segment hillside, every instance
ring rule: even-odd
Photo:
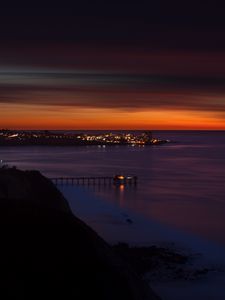
[[[131,300],[158,299],[145,283],[136,274],[129,266],[116,256],[111,247],[105,242],[90,228],[72,214],[66,201],[62,195],[49,180],[36,171],[21,171],[14,169],[0,169],[0,234],[1,238],[0,263],[0,298],[5,299],[40,299],[44,298],[53,299],[57,297],[63,299],[85,299],[96,298],[100,300],[106,300],[116,299]]]

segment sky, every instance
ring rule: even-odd
[[[77,2],[72,6],[35,6],[3,6],[0,12],[0,128],[19,129],[155,129],[194,129],[225,130],[225,20],[222,9],[217,1],[207,1],[198,4],[193,1],[154,1],[109,2],[87,1]]]

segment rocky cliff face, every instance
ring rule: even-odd
[[[105,243],[94,231],[77,218],[73,216],[66,201],[61,194],[48,179],[44,177],[38,172],[34,171],[24,172],[12,169],[0,170],[0,238],[1,242],[0,253],[0,298],[5,299],[52,299],[56,298],[63,299],[88,299],[109,300],[116,299],[131,300],[158,299],[148,287],[121,259],[116,256],[110,246]]]
[[[43,209],[49,208],[53,209],[57,209],[61,211],[70,211],[69,206],[67,202],[59,191],[55,187],[53,183],[45,177],[41,175],[39,171],[21,171],[13,168],[11,169],[0,169],[0,199],[3,198],[10,200],[10,199],[17,200],[21,203],[21,201],[29,203],[33,205],[37,205],[43,207]]]

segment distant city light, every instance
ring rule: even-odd
[[[108,145],[112,145],[115,144],[120,145],[127,144],[133,146],[154,145],[171,142],[168,140],[162,140],[152,137],[152,133],[150,131],[139,133],[112,133],[110,132],[98,134],[87,134],[79,133],[81,134],[71,133],[58,133],[47,131],[20,131],[4,130],[0,130],[0,143],[2,144],[11,142],[21,144],[48,144],[61,145],[66,144],[73,145],[88,144],[99,145],[104,148]]]

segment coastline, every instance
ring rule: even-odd
[[[165,300],[176,299],[191,299],[195,300],[208,299],[215,299],[215,295],[217,295],[216,299],[225,299],[224,283],[225,275],[225,248],[210,241],[205,240],[199,237],[179,230],[160,223],[156,221],[147,219],[126,209],[121,209],[107,202],[82,188],[64,186],[59,188],[67,200],[73,213],[77,215],[96,231],[102,237],[109,243],[113,245],[120,243],[126,243],[132,247],[151,247],[152,245],[178,253],[186,256],[190,258],[187,264],[184,268],[184,272],[198,273],[201,275],[194,278],[188,279],[181,276],[173,279],[164,276],[165,270],[158,270],[159,273],[154,276],[150,273],[145,273],[145,279],[151,281],[151,286],[155,292]],[[160,281],[160,272],[164,273]]]
[[[155,293],[165,300],[213,299],[222,300],[225,296],[224,284],[225,280],[225,253],[224,248],[194,236],[155,221],[147,219],[126,209],[121,209],[95,196],[83,187],[64,186],[58,187],[63,193],[65,197],[56,189],[53,183],[36,171],[20,171],[12,167],[12,169],[2,169],[0,178],[1,218],[2,228],[6,228],[10,223],[10,228],[16,225],[16,231],[3,230],[7,242],[2,241],[6,249],[5,258],[8,254],[8,250],[12,251],[16,262],[21,260],[21,255],[25,264],[25,271],[28,267],[29,272],[23,274],[24,267],[20,267],[17,272],[25,276],[30,272],[27,255],[31,256],[32,268],[38,268],[41,264],[41,273],[48,265],[49,258],[54,269],[56,260],[61,260],[64,267],[64,256],[69,251],[67,267],[72,260],[75,270],[78,257],[87,251],[92,258],[96,250],[102,261],[102,254],[106,255],[103,261],[116,266],[117,271],[119,261],[113,257],[107,249],[116,249],[108,244],[126,243],[131,246],[125,253],[129,255],[137,246],[139,250],[144,246],[144,252],[153,250],[157,253],[156,260],[161,256],[167,255],[164,266],[159,266],[153,273],[151,267],[142,277],[145,282],[149,282],[154,291],[150,299],[155,299]],[[131,284],[132,280],[136,282],[125,260],[125,265],[119,263],[119,269],[125,270]],[[168,255],[176,260],[183,257],[186,262],[180,265],[176,263],[171,265],[168,259]],[[89,268],[87,262],[84,263],[86,272],[81,264],[80,269],[85,279]],[[14,250],[19,246],[14,243],[22,236],[19,257]],[[79,243],[77,243],[76,231],[81,224],[81,232],[85,229],[83,233],[79,234]],[[94,279],[97,269],[95,264],[89,279]],[[45,281],[49,282],[51,267],[45,275]],[[33,248],[31,254],[28,250],[31,238]],[[64,283],[66,287],[70,281],[69,273]],[[44,260],[36,252],[41,249]],[[37,266],[34,259],[36,254],[39,258]],[[57,279],[52,275],[51,284]],[[65,249],[64,241],[65,235],[67,245]],[[144,286],[138,279],[138,286]],[[56,253],[51,260],[52,251]],[[80,242],[79,249],[77,257],[77,247]],[[44,237],[45,246],[42,250]],[[10,267],[16,268],[11,262]],[[8,236],[10,236],[10,242],[8,245]],[[79,272],[75,274],[78,280]],[[48,240],[51,235],[55,238]],[[86,240],[87,244],[82,244]],[[102,246],[98,245],[99,241]]]
[[[136,134],[129,132],[116,134],[111,132],[98,134],[73,133],[69,133],[63,132],[59,133],[53,132],[47,130],[34,132],[24,131],[8,130],[2,129],[0,132],[0,146],[18,146],[22,145],[27,146],[37,145],[44,146],[87,146],[92,145],[103,146],[103,147],[107,145],[111,146],[116,145],[158,145],[163,144],[169,142],[169,140],[161,140],[153,137],[151,131],[147,131]]]
[[[78,218],[72,214],[67,201],[51,181],[36,171],[21,171],[14,168],[0,168],[0,225],[1,230],[0,273],[2,279],[0,283],[0,295],[4,299],[39,299],[45,297],[50,299],[60,297],[60,299],[89,299],[93,297],[98,299],[151,300],[159,299],[144,280],[140,278],[126,262],[122,260],[104,240],[91,228]]]

